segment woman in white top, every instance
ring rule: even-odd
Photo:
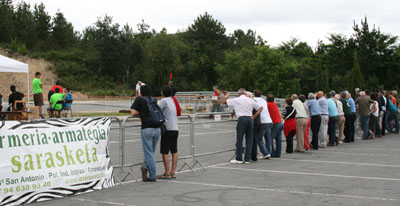
[[[379,117],[379,112],[377,99],[378,95],[375,92],[370,95],[371,100],[372,100],[376,103],[370,105],[370,119],[369,126],[371,135],[372,133],[372,138],[375,139],[376,137],[376,130],[379,129],[378,121]]]

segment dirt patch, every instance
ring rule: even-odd
[[[47,94],[50,89],[55,83],[57,76],[51,69],[53,66],[53,64],[43,59],[33,59],[28,57],[15,54],[14,55],[10,54],[5,50],[0,48],[0,54],[8,57],[25,63],[29,65],[29,81],[30,93],[32,96],[32,81],[36,72],[41,72],[41,79],[43,86],[43,96],[47,101]],[[20,73],[0,72],[0,94],[4,95],[3,102],[8,101],[8,97],[10,93],[10,85],[14,85],[17,87],[17,91],[19,91],[27,95],[27,73]],[[76,92],[72,92],[75,100],[83,99],[87,99],[87,95],[81,94]]]

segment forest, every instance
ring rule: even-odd
[[[352,91],[358,87],[364,89],[398,89],[398,81],[400,77],[400,49],[397,36],[382,32],[377,25],[370,26],[367,17],[360,17],[360,21],[348,22],[353,31],[349,37],[342,34],[329,34],[327,43],[319,41],[315,48],[295,38],[282,42],[278,47],[271,47],[267,41],[250,29],[246,31],[237,28],[232,34],[227,34],[224,24],[207,12],[198,16],[184,31],[178,31],[171,34],[165,29],[156,31],[143,20],[136,25],[120,25],[114,22],[112,17],[105,15],[81,31],[76,31],[60,10],[53,16],[48,15],[44,4],[31,5],[23,1],[17,3],[12,0],[0,0],[0,47],[11,53],[16,53],[34,58],[43,58],[53,63],[53,70],[65,87],[69,87],[73,90],[100,95],[133,95],[138,79],[151,86],[155,95],[159,95],[160,88],[167,83],[172,73],[174,83],[180,91],[190,91],[211,90],[214,85],[225,90],[235,91],[242,87],[250,91],[258,88],[264,93],[272,93],[282,98],[293,93],[301,93],[305,94],[319,90],[328,91],[332,89],[339,91],[347,90]]]

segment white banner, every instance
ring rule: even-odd
[[[97,190],[114,186],[113,173],[113,169],[110,163],[110,157],[108,147],[109,135],[111,122],[111,118],[86,118],[70,120],[55,119],[29,122],[9,121],[0,122],[0,205],[14,205],[25,204],[36,202]]]

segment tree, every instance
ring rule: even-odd
[[[49,44],[48,43],[47,45],[50,34],[51,26],[50,22],[51,18],[45,10],[45,7],[43,3],[38,4],[40,5],[35,5],[34,8],[33,15],[34,21],[35,33],[34,34],[36,39],[36,43],[35,47],[40,50],[41,49],[46,49]]]
[[[35,34],[35,24],[33,15],[31,10],[30,5],[24,2],[20,2],[17,6],[17,8],[15,14],[15,27],[16,39],[20,42],[25,44],[29,49],[33,49],[36,44],[37,40]]]
[[[52,42],[52,47],[56,49],[65,49],[69,48],[76,43],[76,35],[74,31],[74,29],[71,23],[67,22],[67,21],[64,16],[61,12],[57,12],[54,18],[53,17],[51,32],[51,37],[50,41]]]
[[[12,4],[12,0],[0,0],[0,20],[1,18],[0,25],[0,42],[9,42],[15,34],[13,17],[14,15],[14,9]]]
[[[396,44],[398,37],[382,33],[379,28],[376,28],[374,24],[371,30],[370,28],[366,17],[365,16],[364,20],[365,21],[361,20],[361,26],[355,23],[354,23],[353,27],[354,33],[351,37],[349,41],[351,42],[353,47],[357,50],[360,67],[363,74],[363,78],[367,80],[375,75],[379,82],[385,82],[389,71],[395,71],[399,68],[395,65],[391,64],[396,61],[396,54],[395,56],[397,46]],[[387,86],[393,87],[396,85],[391,84]]]
[[[236,29],[230,38],[232,42],[231,44],[233,45],[233,49],[241,49],[245,48],[254,47],[257,39],[256,38],[256,33],[253,31],[249,29],[246,34],[244,31],[240,29],[237,30]]]
[[[124,74],[124,67],[122,64],[123,60],[121,54],[123,46],[119,38],[120,36],[119,24],[113,24],[112,18],[106,15],[102,18],[99,18],[97,22],[93,26],[89,27],[84,30],[83,41],[82,45],[85,50],[88,54],[87,64],[94,75],[98,79],[94,79],[102,88],[107,87],[111,87],[116,85],[121,82],[120,74]]]
[[[215,65],[223,62],[224,58],[224,51],[229,47],[229,43],[228,38],[225,34],[226,30],[222,23],[215,19],[209,14],[207,12],[203,15],[200,15],[195,21],[187,30],[186,32],[182,34],[183,38],[188,44],[194,48],[195,55],[196,59],[196,76],[199,81],[204,85],[202,89],[211,89],[216,83],[218,78],[215,69]]]
[[[297,64],[286,59],[283,52],[264,46],[247,48],[237,51],[227,52],[225,56],[225,60],[224,64],[220,64],[217,66],[217,70],[220,76],[224,77],[219,80],[219,85],[226,89],[232,90],[236,90],[241,87],[243,87],[250,91],[255,89],[259,89],[265,93],[273,93],[277,96],[281,97],[300,92],[300,80],[297,76],[298,72]]]
[[[348,81],[349,83],[348,88],[350,92],[354,92],[355,90],[355,88],[361,88],[363,80],[363,76],[361,71],[359,62],[358,58],[358,54],[355,50],[354,55],[354,61],[352,69],[349,72],[348,77],[349,77]]]

